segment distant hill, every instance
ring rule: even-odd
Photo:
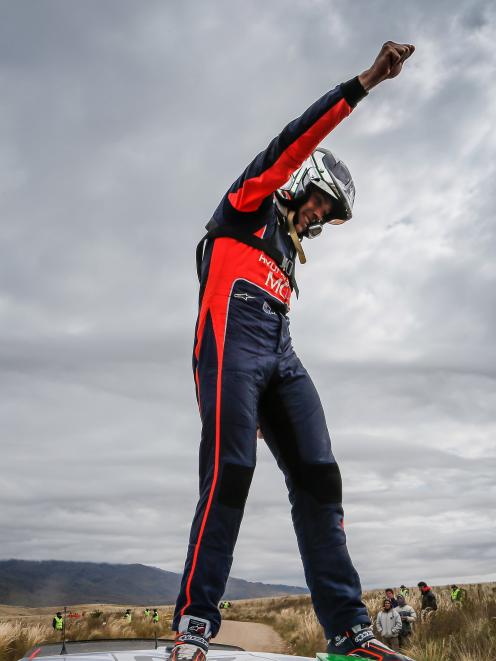
[[[177,596],[181,575],[141,564],[115,564],[84,562],[50,561],[32,561],[11,559],[0,561],[0,603],[6,605],[39,607],[91,603],[140,604],[154,603],[161,604],[174,603]],[[224,599],[244,599],[292,594],[304,594],[309,591],[299,587],[249,582],[241,579],[229,578]]]

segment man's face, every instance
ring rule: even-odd
[[[296,214],[295,223],[296,233],[301,234],[312,224],[320,221],[331,213],[333,206],[332,198],[322,191],[318,189],[313,189],[307,201],[301,205]]]
[[[387,598],[391,599],[393,596],[393,592],[388,590],[385,593]]]

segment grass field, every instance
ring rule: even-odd
[[[417,661],[496,661],[496,588],[494,584],[466,586],[468,594],[462,607],[451,605],[448,588],[435,588],[440,609],[430,617],[417,623],[407,653]],[[280,597],[274,598],[233,602],[233,607],[222,614],[225,619],[269,624],[280,634],[287,646],[287,654],[315,657],[316,652],[325,650],[326,642],[314,614],[308,597]],[[73,611],[84,612],[84,617],[67,621],[66,638],[72,640],[84,640],[101,638],[154,637],[171,638],[172,634],[169,625],[172,614],[172,606],[159,607],[160,621],[156,626],[142,617],[142,606],[91,604],[72,608]],[[43,608],[35,609],[0,606],[0,661],[16,661],[31,647],[43,641],[56,641],[61,639],[60,634],[53,631],[50,623],[57,608]],[[375,618],[383,596],[382,591],[365,592],[364,598],[371,614]],[[421,604],[416,590],[411,590],[410,604],[419,612]],[[124,620],[124,611],[128,606],[133,610],[133,618],[130,624]]]
[[[154,636],[165,638],[174,637],[169,626],[172,614],[172,606],[159,608],[160,621],[156,625],[143,617],[141,607],[94,604],[70,607],[74,610],[85,615],[77,619],[66,618],[66,640],[82,640],[122,638],[154,638]],[[57,610],[63,611],[63,607],[55,608],[38,608],[34,609],[3,606],[0,609],[0,661],[15,661],[23,656],[24,652],[40,642],[56,642],[62,640],[61,633],[54,631],[51,625],[52,619]],[[124,618],[124,611],[129,607],[133,610],[132,622],[128,623]]]
[[[438,600],[439,610],[431,616],[417,623],[408,648],[403,651],[417,661],[496,661],[496,588],[493,583],[465,587],[468,593],[467,598],[462,607],[451,604],[449,587],[434,588]],[[288,645],[288,653],[313,657],[316,651],[325,651],[326,643],[321,628],[316,619],[308,597],[288,597],[275,599],[238,602],[225,618],[245,621],[264,622],[274,627]],[[384,596],[382,591],[369,591],[364,594],[364,599],[374,620]],[[417,589],[413,589],[408,602],[419,614],[421,604]]]

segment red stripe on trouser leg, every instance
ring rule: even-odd
[[[182,616],[185,614],[186,610],[191,604],[191,584],[194,576],[202,540],[212,503],[218,479],[220,451],[220,429],[222,378],[222,369],[224,345],[224,333],[227,314],[224,308],[223,315],[211,314],[214,334],[216,343],[217,353],[217,377],[216,390],[215,441],[214,464],[214,471],[208,499],[202,519],[200,529],[196,543],[192,563],[185,590],[186,598],[186,602],[180,612]],[[197,369],[197,379],[198,397],[200,402],[200,389]]]

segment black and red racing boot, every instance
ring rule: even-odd
[[[414,661],[413,659],[391,649],[375,638],[371,628],[366,625],[358,625],[341,635],[336,637],[329,641],[328,646],[327,655],[318,654],[320,661],[339,661],[345,658],[350,658],[367,659],[370,661]]]
[[[206,661],[211,633],[210,622],[202,618],[190,616],[182,616],[170,656],[168,661]]]

